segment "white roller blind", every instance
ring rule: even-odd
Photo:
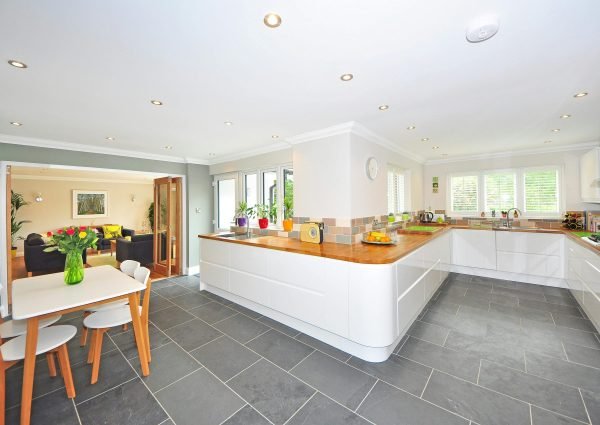
[[[388,173],[388,213],[402,213],[405,209],[405,177],[403,173],[395,170],[390,170]]]
[[[452,176],[450,179],[450,187],[451,209],[452,212],[461,213],[474,213],[478,211],[478,175],[469,175],[467,176]]]
[[[497,172],[497,173],[484,174],[484,185],[485,189],[484,194],[485,211],[489,211],[494,210],[498,211],[507,210],[516,206],[516,172]]]
[[[546,214],[559,213],[559,184],[558,169],[553,168],[551,169],[524,170],[523,176],[524,180],[524,184],[525,212],[529,214]]]

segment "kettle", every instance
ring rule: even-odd
[[[427,223],[431,223],[433,220],[434,214],[431,212],[424,212],[420,214],[419,218],[421,222]]]

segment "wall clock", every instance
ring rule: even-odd
[[[374,180],[377,176],[379,167],[376,158],[372,157],[371,157],[367,159],[366,166],[366,172],[369,179]]]

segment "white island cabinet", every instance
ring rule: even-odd
[[[579,245],[575,241],[567,240],[566,248],[567,254],[567,267],[566,280],[571,292],[598,330],[600,328],[600,256],[596,253]]]
[[[201,287],[258,312],[367,361],[377,362],[386,360],[408,328],[447,275],[450,261],[450,233],[446,232],[397,262],[386,264],[362,264],[211,239],[201,238]]]

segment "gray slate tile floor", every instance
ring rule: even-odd
[[[600,425],[600,338],[567,290],[456,274],[447,279],[386,362],[374,363],[365,362],[284,325],[213,294],[198,291],[199,277],[190,276],[168,279],[154,284],[151,302],[152,376],[141,379],[132,330],[112,329],[105,339],[99,383],[90,386],[90,367],[85,363],[86,351],[73,342],[69,346],[77,395],[74,401],[66,398],[61,380],[49,378],[43,357],[38,363],[31,424],[80,425],[112,424],[167,425],[367,425],[578,425],[585,424]],[[18,424],[21,366],[15,366],[7,372],[7,424]],[[81,315],[69,314],[61,321],[80,326]]]

